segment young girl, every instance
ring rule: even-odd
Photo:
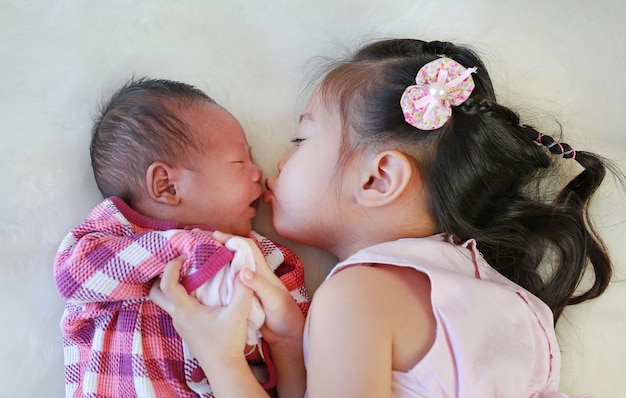
[[[260,266],[256,273],[242,272],[240,280],[257,294],[266,310],[266,334],[293,347],[299,331],[303,330],[304,359],[297,350],[291,353],[294,364],[306,362],[308,397],[559,397],[560,354],[553,326],[566,306],[597,297],[607,288],[613,268],[605,247],[586,217],[589,200],[604,178],[605,166],[600,157],[573,148],[521,123],[516,113],[497,102],[490,77],[478,56],[467,48],[449,43],[408,40],[387,40],[368,45],[327,74],[313,94],[302,116],[295,142],[297,147],[279,163],[279,177],[268,178],[265,200],[272,205],[275,229],[286,238],[331,251],[341,260],[315,294],[306,325],[266,267]],[[225,308],[203,308],[176,283],[178,263],[172,261],[151,297],[172,315],[177,329],[199,357],[207,375],[223,382],[214,392],[219,396],[262,396],[263,392],[246,390],[250,375],[242,360],[245,324],[238,313],[249,306],[250,291],[240,286],[236,303]],[[582,171],[566,184],[549,179],[561,161],[578,161]],[[588,264],[594,277],[592,285],[579,291],[579,284]],[[564,185],[552,193],[544,189]],[[225,360],[233,366],[217,366]],[[211,332],[212,342],[202,337]],[[292,396],[302,396],[303,387]]]

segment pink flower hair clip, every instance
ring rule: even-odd
[[[476,67],[467,69],[450,58],[442,57],[423,66],[418,72],[415,79],[417,85],[412,85],[406,88],[400,101],[406,122],[421,130],[433,130],[442,127],[452,115],[452,106],[458,106],[467,100],[475,87],[471,74],[476,72]]]

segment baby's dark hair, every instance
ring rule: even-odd
[[[523,125],[515,112],[497,102],[489,74],[476,53],[468,48],[450,43],[402,39],[391,39],[373,43],[362,48],[353,56],[329,72],[321,82],[321,92],[326,100],[339,105],[346,135],[344,146],[350,154],[360,148],[373,145],[385,149],[397,149],[409,156],[421,174],[431,211],[439,231],[459,241],[475,238],[479,249],[489,263],[502,274],[542,299],[552,310],[556,321],[566,306],[597,297],[607,288],[612,274],[612,265],[605,246],[590,222],[587,212],[590,199],[604,178],[606,167],[605,160],[591,153],[573,150],[569,145],[561,143],[529,126]],[[478,67],[472,76],[476,86],[468,100],[453,109],[451,118],[438,130],[420,131],[405,121],[400,102],[404,90],[414,83],[419,68],[441,56],[449,57],[467,68]],[[541,188],[557,168],[555,162],[558,158],[550,154],[561,154],[566,158],[574,158],[584,169],[553,197],[547,199]],[[592,286],[580,293],[577,289],[589,262],[595,275]],[[555,264],[547,274],[539,267],[544,260],[554,260]]]
[[[117,196],[130,204],[139,197],[138,188],[145,186],[144,177],[148,166],[155,161],[159,160],[173,163],[196,151],[200,151],[203,146],[198,137],[188,133],[189,127],[186,122],[178,117],[182,109],[203,103],[216,103],[210,97],[194,86],[180,82],[162,79],[139,78],[130,80],[117,91],[102,108],[92,128],[92,138],[90,148],[91,162],[97,186],[104,197]]]

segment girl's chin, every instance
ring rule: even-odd
[[[278,217],[276,212],[272,212],[272,221],[275,231],[281,236],[290,240],[299,241],[299,239],[297,239],[297,234],[294,234],[288,227],[286,228],[281,221],[280,217]],[[294,238],[295,235],[295,240]]]
[[[285,227],[284,225],[281,225],[280,220],[274,217],[273,219],[273,223],[275,231],[282,237],[291,241],[301,244],[312,246],[313,241],[309,238],[311,237],[306,233],[301,230],[295,230],[292,228]]]

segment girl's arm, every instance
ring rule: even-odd
[[[199,361],[212,386],[216,397],[244,396],[249,397],[266,397],[267,395],[251,372],[243,355],[245,342],[246,320],[250,304],[251,290],[242,285],[241,280],[254,289],[262,304],[266,315],[266,322],[261,330],[266,341],[270,344],[272,357],[277,371],[277,389],[280,397],[302,397],[304,393],[305,376],[301,341],[304,318],[298,306],[280,281],[269,268],[258,266],[255,273],[244,268],[236,285],[236,297],[228,307],[206,307],[187,294],[184,288],[178,282],[178,275],[182,260],[177,259],[169,263],[166,267],[161,281],[154,284],[150,296],[154,302],[171,315],[176,329]]]
[[[265,261],[269,267],[287,289],[300,308],[302,313],[306,316],[310,303],[310,297],[305,285],[304,266],[294,252],[287,248],[253,231],[250,236],[262,253]],[[217,232],[218,235],[225,239],[230,235]],[[283,262],[277,263],[276,258],[281,258]],[[277,251],[280,251],[281,255],[277,256]]]
[[[435,323],[430,305],[428,277],[412,269],[381,265],[359,265],[343,269],[324,282],[315,293],[310,312],[307,390],[309,398],[354,397],[389,397],[391,393],[392,370],[407,371],[417,364],[426,353],[434,340]]]
[[[302,335],[305,319],[300,307],[294,300],[280,280],[267,267],[257,264],[257,272],[252,272],[248,269],[244,269],[241,274],[241,279],[246,286],[253,290],[261,302],[266,316],[266,321],[261,330],[264,339],[270,346],[270,350],[277,374],[276,386],[279,397],[303,397],[306,385],[306,372],[304,366],[304,362],[302,346]]]
[[[178,280],[183,260],[179,258],[168,263],[160,281],[154,284],[150,294],[151,299],[172,316],[174,327],[188,345],[202,367],[216,397],[229,397],[233,396],[250,397],[267,397],[266,393],[251,372],[246,359],[243,353],[247,336],[247,318],[251,305],[252,291],[236,280],[232,301],[228,307],[207,307],[188,294]]]
[[[278,277],[268,265],[266,258],[259,248],[263,246],[249,239],[247,241],[254,256],[256,272],[247,268],[243,269],[240,275],[242,282],[253,291],[259,299],[266,317],[265,323],[261,329],[262,337],[270,346],[270,350],[277,374],[277,381],[276,386],[278,394],[281,398],[290,397],[296,397],[300,398],[304,395],[306,384],[306,374],[302,346],[302,333],[304,326],[305,318],[303,311],[308,309],[308,292],[303,288],[304,278],[302,265],[294,254],[285,258],[287,265],[291,264],[292,270],[289,275],[282,275]],[[216,231],[213,236],[219,241],[225,243],[232,235]],[[292,283],[286,283],[284,276]]]

